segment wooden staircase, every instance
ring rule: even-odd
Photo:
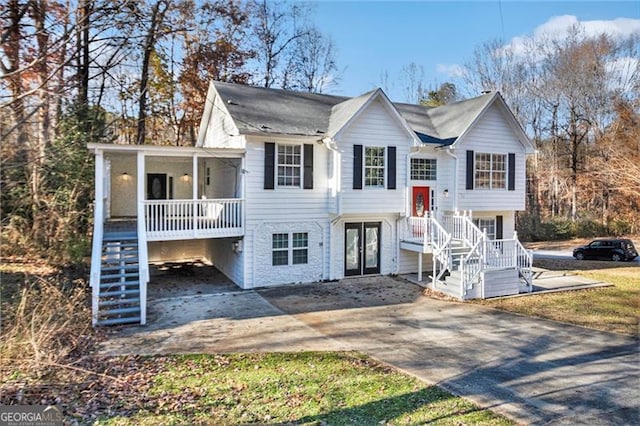
[[[105,232],[102,239],[102,244],[98,300],[97,325],[115,325],[141,322],[141,303],[140,270],[138,243],[138,234],[134,231],[121,231],[119,232]]]

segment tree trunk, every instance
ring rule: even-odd
[[[151,55],[154,49],[157,38],[157,34],[159,27],[162,23],[168,5],[162,0],[155,3],[152,8],[151,19],[148,31],[145,39],[143,60],[140,84],[140,95],[138,105],[138,113],[137,134],[136,140],[138,145],[145,144],[146,130],[147,105],[149,68]]]

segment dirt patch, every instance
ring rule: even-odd
[[[570,250],[579,246],[585,245],[594,240],[600,238],[614,238],[610,236],[602,236],[604,237],[584,238],[577,238],[569,240],[555,241],[524,242],[522,243],[527,249],[536,250]],[[624,237],[632,240],[637,249],[640,236],[632,236],[630,237]]]
[[[640,267],[640,264],[636,262],[619,262],[607,261],[587,260],[579,261],[575,259],[549,258],[535,258],[532,266],[555,271],[588,271],[606,269],[612,269],[634,267]]]
[[[242,290],[232,282],[216,268],[203,262],[197,261],[192,262],[168,263],[152,265],[150,269],[150,280],[148,288],[148,294],[149,300],[153,300],[207,294],[213,294],[236,291]]]

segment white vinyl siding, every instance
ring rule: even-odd
[[[241,288],[249,288],[245,279],[245,261],[244,248],[246,245],[246,239],[242,240],[243,252],[237,252],[232,250],[233,244],[238,242],[238,238],[224,238],[220,239],[202,240],[208,242],[208,258],[212,265],[216,267],[221,272],[233,282]]]
[[[495,104],[484,113],[464,137],[458,140],[454,154],[458,159],[457,177],[455,183],[458,194],[457,198],[450,188],[450,195],[448,200],[444,200],[448,205],[445,209],[469,210],[476,212],[516,210],[525,210],[525,149],[518,140],[515,133],[507,123],[506,113],[496,104]],[[515,191],[504,190],[489,191],[476,188],[470,190],[465,189],[467,171],[465,158],[466,150],[471,150],[477,153],[487,153],[504,155],[507,159],[510,152],[515,154]],[[457,201],[457,205],[452,204]],[[440,208],[445,208],[442,204]]]
[[[314,142],[315,147],[313,160],[314,166],[314,189],[279,187],[275,190],[264,190],[264,160],[265,150],[263,137],[248,138],[246,150],[246,159],[243,166],[245,209],[245,233],[243,251],[245,259],[245,276],[246,288],[281,284],[292,282],[311,282],[325,279],[322,272],[328,270],[328,254],[322,255],[329,250],[328,237],[328,207],[329,203],[328,176],[329,151],[324,147]],[[280,266],[276,267],[272,266],[272,233],[309,232],[308,264]],[[298,141],[270,138],[277,144],[302,145],[313,141],[302,139]]]
[[[375,100],[362,111],[348,126],[337,141],[338,149],[340,153],[340,173],[341,179],[340,188],[337,192],[339,197],[339,207],[342,214],[378,213],[404,213],[406,209],[407,159],[409,148],[414,141],[393,117],[381,100]],[[396,189],[387,189],[384,185],[374,190],[367,190],[373,188],[365,185],[364,166],[363,170],[363,189],[353,189],[353,177],[354,145],[363,145],[363,159],[368,148],[385,148],[385,162],[388,156],[389,147],[396,147]],[[383,173],[388,173],[388,163]],[[385,181],[389,180],[386,175]]]
[[[203,147],[208,148],[226,147],[231,148],[244,148],[244,136],[231,136],[237,135],[238,131],[230,115],[226,113],[226,106],[218,94],[214,93],[215,97],[211,115],[207,124],[205,137],[203,141]]]

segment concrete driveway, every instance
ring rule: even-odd
[[[388,276],[251,291],[235,291],[150,302],[150,326],[121,329],[105,343],[104,352],[112,354],[136,353],[149,354],[167,353],[324,350],[357,350],[423,379],[526,424],[640,424],[640,362],[637,339],[503,312],[477,305],[436,300],[421,296],[421,287]]]

